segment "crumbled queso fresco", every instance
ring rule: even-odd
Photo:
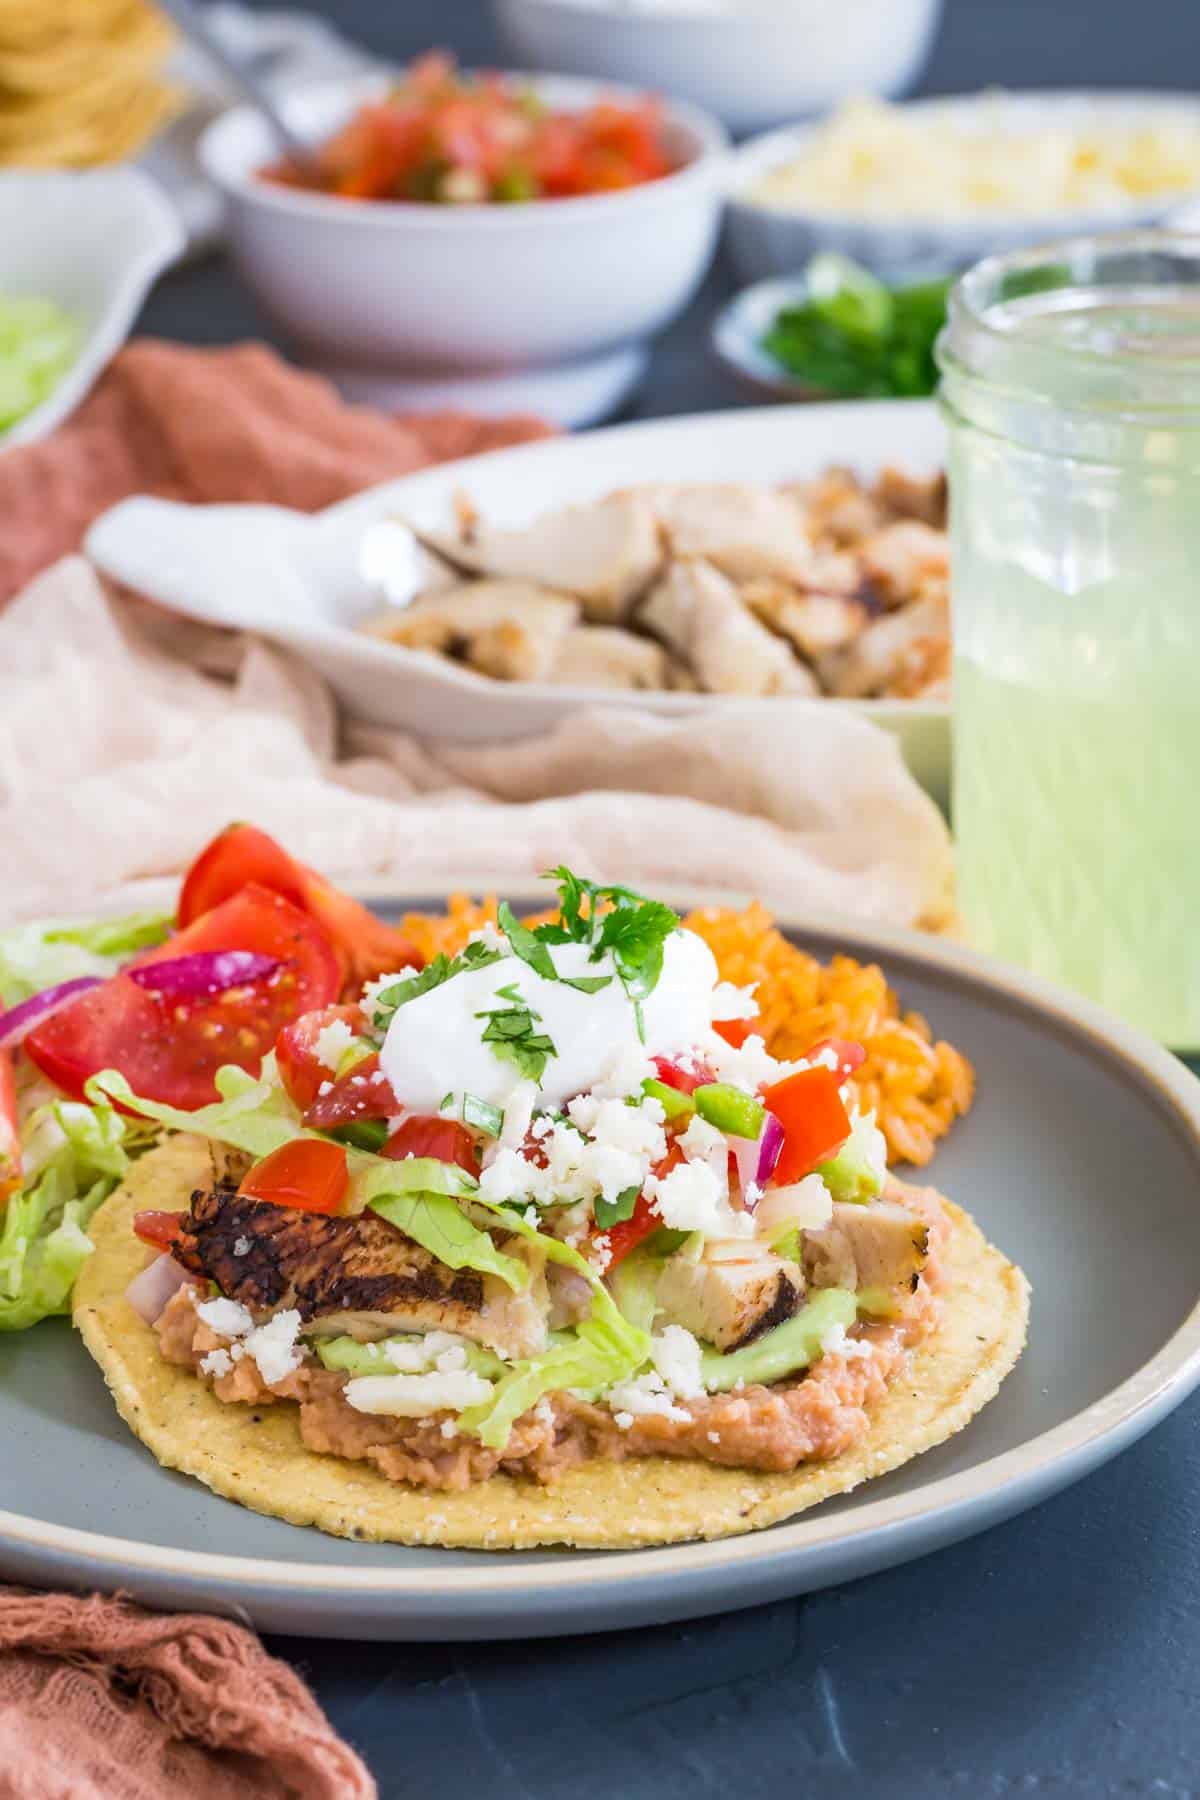
[[[300,1313],[293,1308],[279,1313],[257,1328],[248,1309],[236,1302],[219,1298],[197,1304],[196,1311],[200,1320],[218,1335],[235,1340],[227,1349],[218,1349],[203,1359],[200,1365],[204,1372],[216,1375],[228,1373],[234,1362],[247,1354],[254,1361],[264,1382],[269,1386],[278,1384],[300,1367],[305,1353],[297,1344],[301,1323]]]

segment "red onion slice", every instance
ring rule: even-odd
[[[195,1279],[169,1254],[163,1253],[132,1279],[125,1291],[125,1298],[147,1324],[153,1325],[161,1315],[168,1302],[177,1290]]]
[[[776,1117],[768,1111],[765,1115],[763,1126],[757,1139],[730,1137],[729,1144],[737,1165],[740,1190],[743,1206],[750,1211],[754,1208],[765,1185],[772,1175],[780,1157],[784,1139],[783,1129]]]
[[[0,1050],[20,1044],[29,1031],[76,998],[81,993],[100,984],[100,977],[82,976],[58,984],[46,989],[0,1014]]]
[[[782,1125],[776,1116],[767,1111],[758,1142],[759,1155],[755,1178],[760,1186],[764,1185],[773,1175],[783,1147],[785,1134]]]
[[[126,972],[142,988],[176,999],[201,998],[232,988],[265,980],[281,966],[279,958],[244,950],[195,952],[133,967]]]

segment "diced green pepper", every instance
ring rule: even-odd
[[[693,1096],[696,1108],[706,1121],[726,1134],[756,1141],[764,1125],[765,1110],[760,1102],[731,1085],[723,1083],[712,1083],[698,1087]]]
[[[645,1096],[659,1101],[662,1106],[666,1119],[671,1120],[690,1116],[697,1110],[693,1097],[652,1077],[642,1082],[642,1091]]]

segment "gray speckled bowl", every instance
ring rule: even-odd
[[[1200,1382],[1200,1083],[1162,1049],[1090,1006],[957,947],[903,933],[835,925],[797,927],[795,935],[822,954],[838,948],[881,961],[904,998],[973,1059],[980,1079],[977,1105],[939,1152],[931,1173],[1029,1273],[1034,1294],[1029,1347],[995,1401],[956,1438],[885,1478],[784,1525],[744,1538],[636,1552],[479,1553],[351,1544],[250,1513],[159,1467],[117,1418],[97,1369],[64,1321],[0,1341],[0,1571],[29,1583],[123,1588],[152,1604],[247,1614],[267,1630],[360,1638],[456,1638],[522,1636],[662,1622],[755,1603],[843,1580],[928,1552],[1007,1517],[1082,1476],[1152,1427]]]

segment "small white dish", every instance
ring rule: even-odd
[[[190,506],[139,496],[103,514],[88,534],[84,550],[105,574],[189,617],[258,632],[293,649],[327,678],[351,717],[403,730],[434,742],[512,742],[546,729],[585,706],[631,706],[667,717],[728,705],[719,695],[613,690],[491,680],[449,660],[390,644],[354,628],[384,604],[380,586],[363,572],[364,535],[375,522],[398,517],[430,530],[449,524],[456,492],[466,492],[488,520],[506,526],[622,486],[661,480],[777,482],[813,476],[830,464],[847,464],[869,474],[890,461],[922,473],[944,464],[945,436],[936,408],[924,401],[883,401],[766,408],[655,421],[544,441],[441,465],[375,488],[314,516],[263,506]],[[899,700],[791,700],[763,699],[758,705],[847,706],[898,736],[915,777],[943,805],[950,789],[950,719],[945,703]]]
[[[132,169],[114,168],[84,172],[14,170],[0,174],[0,294],[52,299],[77,322],[82,337],[76,359],[45,400],[0,436],[0,451],[44,436],[72,413],[116,350],[123,344],[154,280],[182,251],[184,239],[176,214],[150,178]]]
[[[1144,197],[1100,211],[1064,210],[1018,214],[995,212],[965,216],[887,214],[882,216],[762,203],[751,192],[767,173],[796,159],[820,127],[805,123],[758,137],[741,146],[728,161],[726,241],[738,274],[748,284],[771,276],[797,274],[818,251],[835,250],[886,276],[921,264],[952,270],[966,267],[987,255],[1061,238],[1161,224],[1198,198],[1180,193]],[[1062,91],[967,95],[911,102],[904,109],[924,116],[969,124],[975,118],[992,120],[1001,104],[1005,128],[1017,133],[1092,121],[1108,129],[1182,118],[1194,125],[1200,117],[1200,103],[1182,93]]]
[[[729,4],[675,1],[670,7],[622,0],[492,0],[497,24],[510,55],[524,65],[612,79],[689,99],[715,114],[736,134],[754,133],[828,108],[847,95],[867,92],[892,97],[907,90],[923,66],[941,13],[941,0],[842,0],[834,14],[827,0],[729,0]]]
[[[231,247],[243,278],[306,362],[331,371],[347,391],[416,404],[432,395],[486,412],[544,409],[560,425],[587,424],[618,403],[639,371],[637,352],[688,303],[716,248],[726,136],[716,119],[679,102],[665,108],[665,128],[681,166],[663,178],[621,192],[509,205],[454,205],[350,201],[264,182],[255,173],[275,155],[266,125],[250,108],[235,108],[210,126],[199,142],[200,162],[225,195]],[[386,91],[386,78],[372,77],[300,89],[282,98],[282,111],[299,135],[315,142],[327,137],[365,100]],[[552,105],[575,110],[606,94],[630,100],[634,94],[595,83],[521,75]]]

